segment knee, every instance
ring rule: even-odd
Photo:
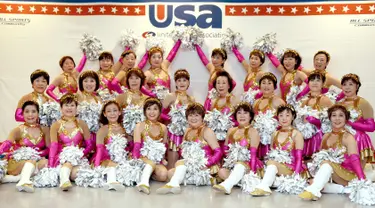
[[[71,172],[70,179],[73,181],[77,178],[78,168],[79,167],[74,167]]]
[[[36,165],[36,161],[34,160],[28,160],[24,162],[27,163],[25,162],[30,163],[34,165],[35,167]]]
[[[44,168],[47,167],[48,161],[47,159],[43,159],[41,160],[37,163],[39,171],[40,170]]]
[[[167,181],[168,179],[168,170],[165,168],[158,168],[155,173],[157,177],[156,177],[158,181],[163,182]]]
[[[228,178],[228,170],[224,168],[221,168],[218,173],[219,177],[224,180]]]
[[[68,163],[65,163],[61,166],[64,167],[71,169],[73,168],[72,164],[67,162]]]

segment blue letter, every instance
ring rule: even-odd
[[[217,6],[213,5],[203,5],[199,7],[199,12],[205,11],[207,10],[211,12],[211,14],[204,14],[200,15],[197,19],[197,23],[198,27],[203,28],[208,28],[212,26],[212,28],[222,28],[222,13],[221,9]],[[207,19],[211,19],[211,21],[207,23]]]
[[[167,8],[166,20],[164,22],[160,22],[156,20],[156,18],[155,5],[149,5],[149,19],[152,25],[159,28],[165,28],[169,26],[172,21],[173,17],[173,7],[172,5],[168,5]],[[163,13],[165,12],[163,11],[162,11]],[[163,7],[165,7],[164,5]]]

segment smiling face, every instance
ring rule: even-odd
[[[182,77],[176,80],[176,86],[177,90],[184,91],[186,91],[189,87],[190,83],[189,80],[184,77]]]
[[[123,59],[123,65],[126,66],[127,70],[128,69],[134,68],[136,60],[136,58],[134,54],[132,53],[130,53],[126,55],[125,56]]]
[[[248,126],[250,123],[251,117],[249,112],[244,110],[245,109],[241,109],[239,110],[238,110],[236,114],[236,118],[240,126]]]
[[[77,112],[77,106],[75,102],[71,102],[69,103],[63,103],[61,108],[62,114],[65,117],[72,118],[70,117],[75,117]]]
[[[258,56],[254,55],[251,55],[250,60],[250,67],[253,68],[259,68],[262,64],[261,60]]]
[[[328,64],[327,57],[325,54],[317,54],[314,58],[314,68],[318,70],[325,70]]]
[[[323,82],[322,79],[321,79],[317,77],[313,78],[313,79],[309,81],[309,87],[311,92],[321,92],[323,86]]]
[[[96,87],[96,80],[94,78],[90,77],[87,77],[83,80],[82,85],[85,92],[90,93],[94,92]]]
[[[163,57],[161,52],[156,52],[152,54],[150,58],[151,67],[154,68],[160,68],[163,61]]]
[[[38,120],[39,114],[36,106],[34,105],[28,105],[24,108],[23,113],[23,115],[26,123],[31,124],[36,124]]]
[[[121,112],[117,105],[114,103],[110,103],[112,104],[107,105],[104,112],[104,116],[107,118],[109,123],[117,123],[118,120],[121,114]]]
[[[331,124],[333,129],[340,129],[344,128],[345,125],[347,121],[346,119],[345,112],[341,109],[337,109],[333,111],[332,112],[330,118]]]
[[[274,93],[275,87],[274,89],[274,84],[272,80],[267,78],[264,78],[260,83],[260,90],[261,90],[263,94],[270,94]]]
[[[46,90],[48,83],[46,79],[42,76],[39,77],[33,81],[32,86],[33,89],[38,93],[42,94]]]
[[[134,73],[132,73],[129,78],[128,80],[129,86],[130,89],[133,90],[139,90],[141,87],[141,78]]]
[[[225,76],[219,76],[218,78],[217,76],[216,83],[216,89],[220,95],[224,95],[228,94],[230,87],[228,78]]]
[[[347,79],[349,80],[344,81],[342,85],[342,89],[344,93],[345,96],[347,97],[351,97],[356,96],[358,88],[358,84],[351,79]]]
[[[157,121],[160,115],[160,110],[157,104],[152,104],[154,105],[151,105],[146,108],[146,113],[145,111],[146,117],[147,119],[151,121]]]
[[[112,60],[108,58],[104,58],[99,61],[100,67],[100,69],[105,70],[110,70],[113,64]]]
[[[217,53],[218,54],[213,54],[215,55],[211,56],[211,61],[215,68],[221,68],[223,65],[225,61],[221,55]]]
[[[295,70],[296,63],[297,63],[295,58],[294,57],[290,57],[290,56],[288,57],[284,57],[283,62],[283,64],[285,68],[287,71],[291,71]]]
[[[279,123],[282,128],[290,127],[292,124],[293,119],[293,115],[291,111],[292,110],[286,109],[283,110],[283,111],[278,114],[278,119]]]
[[[202,116],[198,113],[197,112],[193,112],[191,113],[187,116],[187,120],[190,128],[195,128],[193,129],[197,128],[203,124],[203,120]]]
[[[62,68],[64,72],[70,73],[74,70],[75,66],[73,60],[69,58],[67,58],[63,63]]]

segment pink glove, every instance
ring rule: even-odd
[[[262,97],[263,95],[264,94],[260,91],[255,95],[255,99],[258,99]]]
[[[174,46],[171,50],[166,59],[167,60],[170,62],[172,62],[176,55],[180,47],[182,42],[180,41],[182,40],[177,40]]]
[[[58,148],[58,143],[56,142],[52,142],[50,146],[48,165],[51,168],[53,168],[57,166],[57,162],[58,156],[57,158]]]
[[[7,151],[12,147],[12,142],[8,140],[6,140],[1,144],[0,149],[0,154],[2,154]]]
[[[232,79],[233,90],[236,86],[236,83],[234,79]]]
[[[199,57],[200,57],[201,60],[204,65],[205,66],[206,66],[210,63],[209,62],[207,58],[199,45],[195,45],[195,47]]]
[[[267,53],[266,55],[267,55],[273,65],[277,68],[279,65],[280,67],[280,62],[277,58],[276,56],[271,53]]]
[[[120,56],[119,60],[118,60],[122,65],[123,63],[123,58],[125,57]],[[124,52],[130,50],[130,47],[126,46]]]
[[[161,112],[160,117],[163,121],[169,122],[171,119],[171,118],[168,114],[162,113]]]
[[[150,97],[156,98],[157,97],[156,94],[154,94],[150,89],[149,91],[146,87],[142,86],[141,88],[141,92],[146,95]]]
[[[320,129],[321,127],[321,121],[318,119],[312,116],[307,116],[306,119],[308,122],[314,125],[318,128]]]
[[[204,107],[204,108],[206,111],[210,111],[212,103],[212,100],[208,98],[205,100]]]
[[[308,85],[306,86],[305,87],[296,97],[297,100],[299,100],[303,97],[310,92],[310,89]]]
[[[132,152],[134,146],[134,142],[133,141],[129,141],[125,149],[126,151],[131,152]]]
[[[297,69],[297,70],[302,71],[303,67],[301,64]]]
[[[52,84],[50,85],[49,86],[46,91],[47,96],[48,95],[56,101],[58,102],[60,101],[57,95],[53,92],[56,87],[56,86]]]
[[[49,152],[49,148],[47,146],[46,149],[40,151],[39,154],[41,157],[46,157],[47,156]]]
[[[134,145],[132,153],[133,158],[138,159],[140,158],[141,154],[140,155],[141,146],[142,146],[141,142],[135,142]]]
[[[345,95],[343,91],[341,91],[336,98],[336,101],[340,101],[341,99],[345,98]]]
[[[76,67],[76,69],[80,74],[83,69],[85,65],[87,59],[86,54],[84,54],[80,61],[79,65]]]
[[[84,156],[85,156],[91,152],[94,148],[94,144],[93,146],[94,142],[92,137],[90,134],[90,138],[86,140],[85,141],[85,147],[84,152],[83,150]]]
[[[223,153],[224,157],[227,157],[228,152],[226,152],[230,149],[228,145],[223,145],[222,148]]]
[[[147,64],[148,58],[148,51],[146,51],[146,52],[143,56],[141,60],[138,64],[138,68],[140,68],[142,70],[145,66]]]
[[[294,172],[298,174],[302,172],[303,168],[302,167],[302,160],[303,150],[299,149],[296,149],[295,154],[295,168]]]
[[[25,121],[23,115],[22,109],[21,108],[17,108],[15,114],[15,120],[18,122],[24,122]]]
[[[363,119],[362,123],[361,121],[352,122],[348,121],[349,125],[350,125],[356,130],[368,132],[374,132],[375,130],[375,125],[374,118],[369,118],[367,119]]]
[[[233,52],[237,58],[240,63],[241,63],[245,60],[243,56],[238,49],[234,46],[232,49]]]
[[[253,172],[256,173],[257,167],[256,168],[257,164],[256,165],[257,161],[257,148],[253,147],[250,147],[250,153],[251,157],[250,162],[250,167]]]
[[[109,86],[107,87],[111,88],[109,89],[115,91],[121,94],[123,93],[123,89],[122,91],[119,80],[115,77],[114,79],[113,77],[113,79]]]
[[[96,155],[94,163],[95,168],[96,167],[100,166],[101,162],[104,152],[105,148],[106,148],[104,144],[97,144],[96,147]]]
[[[219,163],[222,158],[223,154],[221,149],[222,148],[218,147],[212,151],[214,152],[213,154],[208,160],[207,165],[205,166],[210,167],[218,163]]]
[[[360,158],[359,154],[353,154],[349,156],[350,162],[351,160],[351,165],[354,171],[358,178],[358,179],[363,180],[361,179],[366,179],[365,176],[365,175],[361,166]]]

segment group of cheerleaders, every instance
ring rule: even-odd
[[[177,70],[174,75],[176,90],[171,93],[168,69],[182,43],[177,41],[165,60],[162,49],[157,47],[151,48],[135,67],[137,57],[134,51],[126,49],[122,54],[119,61],[115,63],[111,53],[103,52],[99,58],[100,68],[97,72],[89,70],[83,71],[86,60],[85,54],[77,68],[72,57],[65,56],[59,61],[63,73],[53,80],[51,85],[48,73],[42,70],[36,70],[30,76],[33,92],[22,97],[16,110],[15,119],[24,123],[13,129],[6,140],[0,145],[0,152],[7,161],[7,173],[1,182],[18,182],[16,186],[19,191],[34,192],[32,176],[45,167],[52,168],[59,166],[60,188],[65,192],[72,187],[71,181],[76,179],[79,166],[68,161],[63,162],[58,158],[64,148],[71,146],[83,147],[83,158],[87,158],[92,168],[101,166],[106,169],[106,189],[111,190],[120,190],[125,187],[118,181],[116,171],[117,162],[107,148],[116,135],[122,135],[127,142],[128,159],[141,159],[144,163],[142,172],[136,186],[140,192],[150,194],[150,179],[169,183],[156,190],[158,194],[181,193],[180,185],[186,181],[186,175],[189,170],[188,158],[184,158],[184,143],[197,143],[204,152],[206,170],[210,173],[210,183],[216,191],[230,194],[233,187],[239,184],[246,174],[253,173],[262,180],[248,193],[253,196],[266,196],[272,193],[270,188],[277,186],[275,182],[277,176],[297,175],[308,180],[308,184],[298,196],[306,200],[318,200],[325,193],[348,193],[347,184],[353,179],[366,180],[364,169],[365,164],[375,162],[373,145],[367,132],[373,132],[375,128],[372,106],[365,99],[357,95],[361,85],[360,78],[354,74],[348,74],[342,77],[341,82],[330,75],[325,69],[330,61],[330,55],[324,51],[317,52],[314,57],[314,70],[304,69],[301,65],[301,56],[294,50],[286,50],[280,60],[274,55],[257,50],[250,51],[249,60],[245,59],[237,49],[233,48],[234,54],[247,72],[243,87],[245,93],[253,93],[254,102],[245,102],[231,93],[237,84],[223,66],[228,57],[224,48],[213,49],[210,62],[200,47],[196,45],[196,50],[202,62],[210,74],[208,85],[209,92],[204,105],[199,104],[187,91],[190,85],[190,76],[188,71],[184,69]],[[94,131],[85,120],[77,119],[77,108],[84,102],[94,105],[101,104],[99,123],[100,127]],[[48,127],[39,125],[39,107],[48,102],[58,102],[61,108],[61,118]],[[205,121],[205,116],[216,110],[224,115],[230,115],[232,125],[227,129],[226,136],[219,136]],[[314,154],[327,150],[339,152],[340,162],[325,160],[320,163],[313,178],[306,165],[312,159]],[[123,126],[123,111],[128,108],[141,110],[145,119],[137,123],[133,128]],[[41,158],[37,160],[16,160],[11,154],[24,146],[38,150]],[[277,87],[277,78],[273,73],[262,71],[261,67],[267,57],[283,76],[280,85],[281,97],[274,94]],[[149,157],[144,147],[147,140],[164,145],[165,152],[162,158]],[[268,126],[264,119],[256,119],[258,115],[271,114],[276,124],[268,139],[262,129],[254,126]],[[302,119],[303,123],[310,124],[316,130],[308,138],[292,124],[297,117]],[[186,120],[180,124],[187,125],[183,133],[176,133],[171,126],[179,125],[170,112],[181,110]],[[235,159],[234,148],[247,150],[249,156],[245,159],[239,157],[229,165],[223,165],[230,157]],[[294,86],[298,86],[300,90],[295,98],[298,105],[287,103],[290,92]],[[341,93],[333,100],[326,95],[332,85],[342,89]],[[322,115],[327,115],[330,131],[324,131]],[[297,109],[306,109],[317,114],[300,116]],[[274,156],[275,152],[289,158],[289,160],[281,160]],[[115,95],[111,98],[101,97],[99,91]],[[151,66],[147,71],[142,71],[148,60]],[[354,132],[348,132],[348,125]],[[58,87],[59,94],[54,91]]]

